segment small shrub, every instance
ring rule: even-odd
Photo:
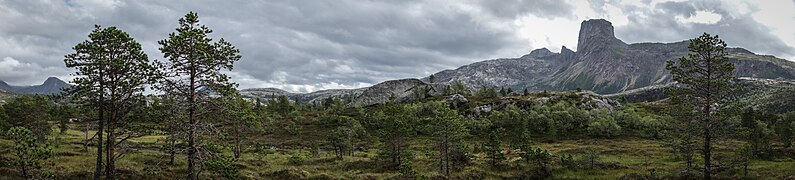
[[[297,154],[292,154],[294,155],[289,156],[287,160],[288,160],[288,164],[294,165],[298,165],[303,164],[306,159],[306,158],[301,155]]]
[[[41,144],[36,141],[36,139],[31,131],[23,127],[15,127],[8,130],[7,136],[14,141],[13,150],[15,158],[11,163],[18,168],[22,176],[26,179],[33,178],[35,174],[42,168],[43,163],[53,155],[53,148],[45,144]]]
[[[204,164],[210,172],[214,173],[216,176],[225,178],[226,179],[237,179],[238,177],[239,169],[236,164],[237,162],[237,158],[227,157],[220,157],[220,158],[208,160]]]

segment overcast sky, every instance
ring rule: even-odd
[[[760,54],[769,54],[795,61],[795,0],[734,1],[594,0],[585,1],[531,0],[413,0],[387,1],[361,0],[319,1],[315,0],[297,1],[235,1],[158,0],[144,1],[79,0],[39,1],[35,0],[0,0],[0,79],[14,85],[41,84],[49,75],[69,80],[72,71],[64,66],[63,56],[71,52],[74,45],[85,40],[95,24],[119,27],[140,42],[151,59],[163,59],[156,43],[177,27],[177,20],[189,11],[198,12],[201,22],[214,30],[213,39],[224,38],[240,49],[242,58],[228,74],[243,88],[274,87],[294,92],[306,92],[334,88],[354,88],[367,86],[391,79],[423,77],[445,69],[451,69],[485,59],[518,57],[534,49],[546,47],[553,51],[559,51],[561,46],[576,49],[579,26],[583,20],[597,18],[607,19],[614,24],[617,38],[629,43],[646,42],[674,42],[692,38],[704,32],[720,35],[730,46],[743,47]]]

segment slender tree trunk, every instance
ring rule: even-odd
[[[189,110],[189,135],[188,166],[188,180],[194,180],[198,179],[197,174],[195,170],[195,163],[197,150],[195,142],[196,138],[196,127],[197,121],[195,115],[195,107],[196,109],[195,98],[196,85],[195,78],[196,78],[195,67],[191,61],[191,67],[190,71],[191,71],[190,83]]]
[[[444,172],[444,151],[442,141],[440,141],[438,145],[439,145],[439,154],[440,152],[439,161],[439,168],[440,172]]]
[[[176,141],[175,137],[174,132],[171,132],[171,139],[169,143],[170,143],[170,164],[173,165],[175,164],[176,145]]]
[[[84,135],[85,133],[85,139],[83,144],[84,150],[84,151],[88,151],[89,141],[89,133],[88,133],[90,129],[89,123],[86,123],[85,128]]]
[[[96,167],[94,175],[94,180],[98,180],[101,178],[103,167],[103,160],[102,162],[103,154],[103,147],[102,149],[103,144],[103,140],[104,118],[104,105],[100,105],[99,112],[98,126],[97,135],[97,150]],[[100,97],[100,102],[104,101],[104,96],[103,98],[101,94]]]
[[[704,179],[711,179],[711,141],[710,130],[708,126],[703,130],[705,131],[704,144],[704,163],[705,161],[704,168]]]
[[[234,156],[235,158],[239,158],[241,155],[241,143],[239,126],[237,126],[237,122],[236,121],[233,125],[235,129],[235,143]]]
[[[449,141],[449,137],[446,133],[445,138],[445,141],[444,146],[445,154],[444,159],[445,157],[445,173],[446,177],[449,177],[450,169],[450,163]],[[449,132],[445,132],[447,133]]]
[[[117,116],[116,112],[113,112],[109,121],[108,122],[108,128],[107,130],[108,134],[106,142],[106,152],[107,150],[106,159],[106,167],[105,169],[106,179],[115,179],[115,141],[116,135],[115,131],[116,125],[116,120]]]

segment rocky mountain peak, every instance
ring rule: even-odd
[[[618,42],[624,43],[615,37],[614,32],[614,28],[611,22],[603,19],[592,19],[581,22],[581,28],[579,34],[577,52],[579,53],[591,51],[595,50],[606,45],[611,44]]]
[[[56,77],[49,77],[44,81],[43,85],[53,84],[56,85],[64,85],[69,84],[65,82]]]
[[[554,55],[556,54],[552,52],[546,48],[539,48],[541,49],[536,49],[530,52],[531,53],[523,56],[521,57],[523,58],[531,57],[534,58],[540,58]]]

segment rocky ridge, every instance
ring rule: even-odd
[[[41,85],[25,86],[15,86],[9,85],[3,81],[0,81],[0,90],[7,92],[21,94],[56,94],[61,93],[61,89],[73,86],[55,77],[48,77]]]

